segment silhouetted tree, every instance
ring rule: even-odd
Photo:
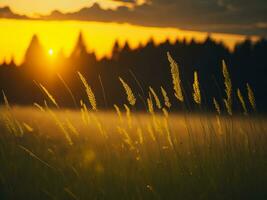
[[[119,76],[123,77],[130,84],[138,99],[137,107],[141,109],[145,108],[144,101],[148,96],[148,87],[152,86],[159,95],[161,86],[163,86],[167,91],[172,102],[176,102],[173,92],[169,63],[166,56],[166,52],[170,52],[179,65],[180,71],[187,108],[194,111],[195,107],[192,98],[192,91],[193,75],[194,71],[198,71],[203,102],[202,109],[213,110],[213,105],[212,98],[216,97],[223,109],[223,104],[222,100],[225,96],[222,69],[222,59],[226,61],[232,79],[234,92],[234,110],[240,110],[240,106],[236,98],[236,89],[239,87],[246,98],[246,85],[247,82],[254,88],[257,104],[260,111],[267,112],[267,81],[266,77],[267,73],[267,61],[266,57],[267,47],[267,43],[266,39],[259,40],[255,43],[248,39],[237,45],[232,52],[221,42],[215,42],[210,34],[203,42],[199,42],[194,39],[188,42],[185,39],[181,40],[177,40],[173,43],[167,40],[157,46],[152,38],[145,45],[141,45],[136,49],[131,49],[127,41],[121,48],[118,41],[115,41],[112,51],[112,57],[98,60],[93,52],[88,52],[84,40],[82,33],[79,34],[76,45],[67,59],[62,51],[59,52],[54,62],[53,79],[51,79],[47,72],[49,65],[47,56],[37,36],[33,36],[29,46],[25,54],[25,60],[21,66],[16,66],[13,60],[9,63],[3,62],[0,68],[0,90],[8,91],[6,92],[12,103],[27,104],[35,102],[42,103],[44,97],[39,88],[32,82],[35,80],[45,85],[58,100],[62,106],[72,106],[73,103],[65,87],[56,75],[59,74],[65,81],[71,89],[77,99],[86,99],[86,94],[77,75],[77,71],[83,73],[96,95],[99,107],[112,108],[114,103],[122,105],[127,102],[123,89],[118,80]],[[179,104],[173,103],[173,109],[182,109]],[[102,85],[105,90],[106,102],[104,102]]]

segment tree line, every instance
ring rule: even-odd
[[[161,87],[165,88],[174,108],[178,110],[185,109],[193,111],[197,110],[214,111],[213,98],[217,99],[220,106],[224,108],[223,101],[225,97],[224,82],[222,71],[222,59],[227,64],[233,87],[233,109],[238,111],[242,109],[238,101],[237,88],[246,98],[246,84],[248,83],[254,91],[258,112],[267,112],[267,58],[267,40],[263,38],[253,43],[249,38],[235,46],[234,50],[230,51],[222,42],[216,42],[209,36],[202,42],[179,40],[173,43],[168,40],[158,45],[152,39],[146,44],[132,50],[127,42],[122,46],[116,41],[113,48],[111,57],[98,60],[93,52],[88,52],[81,33],[70,56],[65,57],[62,51],[51,64],[37,36],[33,36],[25,55],[24,62],[18,67],[12,60],[9,64],[3,63],[0,67],[0,88],[6,95],[11,103],[21,105],[44,104],[45,96],[40,89],[40,84],[45,87],[63,107],[79,107],[81,98],[86,103],[86,94],[77,72],[82,73],[91,87],[96,97],[98,107],[107,109],[111,109],[114,104],[123,106],[127,101],[124,90],[118,78],[122,77],[132,89],[137,99],[137,109],[146,109],[146,100],[149,96],[149,87],[152,87],[161,99]],[[167,58],[168,51],[179,65],[181,81],[186,101],[185,105],[181,105],[175,100],[170,69],[170,64]],[[194,75],[195,70],[198,74],[201,93],[203,101],[201,108],[195,105],[192,98]],[[70,90],[73,94],[73,99],[70,94]],[[3,103],[3,97],[0,101]]]

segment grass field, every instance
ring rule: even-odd
[[[193,199],[267,199],[267,131],[266,118],[259,116],[255,113],[249,115],[253,109],[256,113],[256,104],[252,89],[247,84],[247,95],[243,96],[238,88],[237,93],[244,114],[233,114],[232,105],[233,90],[230,77],[224,62],[223,65],[223,74],[225,81],[225,89],[224,108],[220,107],[217,100],[213,98],[215,114],[190,114],[186,111],[179,113],[170,112],[173,103],[185,104],[177,63],[167,54],[170,62],[174,93],[178,102],[170,102],[167,92],[161,87],[161,99],[151,86],[148,91],[146,112],[133,112],[137,99],[130,87],[123,79],[119,78],[127,99],[127,105],[114,105],[114,111],[103,112],[98,109],[96,100],[93,91],[82,74],[78,73],[88,97],[88,105],[80,100],[80,108],[75,110],[61,109],[57,102],[45,87],[37,84],[46,97],[43,106],[35,103],[33,107],[16,107],[9,105],[8,99],[3,91],[5,104],[0,109],[0,199],[97,199]],[[195,71],[192,97],[196,105],[201,108],[201,93],[197,74]],[[62,78],[63,83],[73,99],[76,99]]]
[[[267,128],[265,118],[232,117],[178,114],[166,116],[157,114],[151,115],[142,113],[132,114],[127,117],[124,112],[120,118],[116,113],[88,112],[86,116],[77,111],[57,110],[51,110],[41,111],[36,108],[23,108],[18,107],[10,109],[2,108],[0,113],[4,113],[5,119],[1,119],[0,154],[0,193],[1,199],[266,199],[267,171]],[[12,116],[8,122],[6,116]]]

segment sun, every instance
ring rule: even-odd
[[[53,49],[49,49],[48,52],[49,55],[52,56],[54,55],[54,50]]]

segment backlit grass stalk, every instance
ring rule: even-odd
[[[66,118],[66,123],[67,127],[74,135],[79,136],[79,134],[77,130],[68,118]]]
[[[101,122],[95,114],[94,113],[90,115],[93,117],[91,118],[95,121],[95,125],[96,124],[98,129],[99,129],[100,134],[105,138],[108,138],[107,132],[105,130]]]
[[[170,109],[171,107],[170,99],[169,98],[166,91],[163,87],[161,87],[161,91],[164,99],[164,103],[166,107]]]
[[[47,110],[50,115],[55,123],[62,132],[66,139],[69,145],[73,145],[73,142],[70,136],[70,135],[64,125],[53,111],[47,107]]]
[[[153,102],[151,98],[147,98],[148,111],[150,114],[154,114],[154,107]]]
[[[91,105],[93,111],[97,111],[97,104],[95,96],[91,88],[88,84],[84,76],[79,72],[78,73],[78,74],[85,88],[88,99]]]
[[[156,141],[156,139],[152,125],[149,123],[148,122],[146,129],[147,127],[147,130],[150,136],[153,141]]]
[[[12,134],[16,136],[23,136],[24,132],[21,124],[13,115],[11,109],[11,107],[9,103],[8,99],[5,94],[4,91],[2,91],[5,105],[6,111],[3,115],[3,119],[6,127],[8,131]]]
[[[86,104],[81,100],[80,102],[81,108],[80,112],[81,110],[81,116],[83,121],[85,125],[89,125],[90,121],[90,118],[88,110]]]
[[[156,103],[157,108],[160,109],[162,108],[161,102],[160,102],[159,98],[156,93],[152,87],[149,87],[149,89],[153,96]]]
[[[163,119],[164,128],[167,135],[167,139],[169,144],[172,149],[174,149],[174,147],[170,131],[167,119],[165,119],[167,118]]]
[[[241,89],[237,89],[237,92],[238,98],[242,106],[244,115],[248,115],[248,111],[243,97],[240,90]]]
[[[220,116],[221,113],[221,109],[219,104],[215,98],[213,98],[213,102],[215,109]]]
[[[2,90],[3,97],[6,109],[10,110],[11,106],[10,108],[9,102],[6,96],[4,91]]]
[[[256,107],[256,103],[254,93],[252,89],[248,83],[246,84],[247,88],[247,93],[249,101],[251,106],[255,112],[257,111]]]
[[[194,76],[193,91],[193,98],[196,104],[201,104],[201,95],[199,83],[198,79],[198,75],[197,72],[194,72]]]
[[[181,85],[181,81],[180,76],[179,67],[175,60],[172,58],[169,52],[167,52],[167,56],[170,63],[172,79],[173,84],[173,88],[175,92],[175,96],[179,101],[184,102],[184,98]]]
[[[141,146],[144,142],[144,138],[142,130],[139,126],[137,129],[137,132],[139,140],[139,144],[141,144]]]
[[[169,117],[169,113],[166,108],[163,108],[162,111],[165,118],[168,118]]]
[[[116,111],[117,115],[118,116],[121,123],[122,123],[123,119],[122,121],[122,115],[119,107],[115,104],[114,103],[114,107]]]
[[[45,112],[45,110],[42,106],[37,103],[32,104],[42,112]]]
[[[126,111],[126,115],[128,123],[128,127],[131,128],[132,128],[132,122],[131,111],[129,107],[125,104],[124,103],[124,107]]]
[[[40,87],[47,96],[50,101],[58,108],[59,108],[59,106],[55,99],[49,91],[41,84],[40,85],[39,83]]]
[[[222,62],[223,66],[223,70],[224,82],[225,87],[226,99],[224,99],[224,101],[227,111],[229,115],[232,115],[232,84],[229,72],[228,71],[227,66],[224,60]]]
[[[129,146],[131,150],[134,150],[135,148],[134,143],[128,132],[123,128],[119,127],[117,127],[118,132],[124,137],[123,139],[125,143]]]
[[[134,94],[132,90],[128,84],[120,77],[119,78],[119,79],[126,93],[127,97],[127,99],[130,105],[133,106],[136,104],[136,99]]]
[[[78,107],[77,102],[70,88],[66,82],[65,81],[60,74],[57,74],[58,77],[66,89],[70,95],[74,104],[76,108]]]

